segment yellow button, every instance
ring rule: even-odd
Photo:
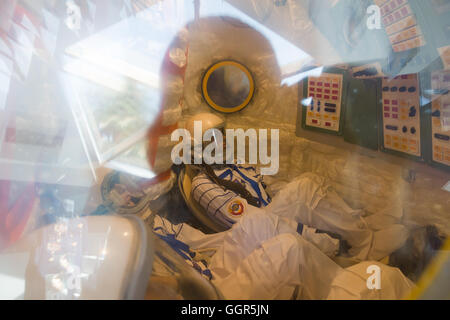
[[[391,144],[392,142],[390,137],[387,137],[385,140],[385,145],[390,146],[391,146]]]
[[[433,121],[433,125],[434,127],[438,127],[438,129],[441,125],[441,123],[440,119],[434,118]]]

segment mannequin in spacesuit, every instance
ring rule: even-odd
[[[312,173],[303,174],[285,187],[272,198],[266,193],[262,179],[255,167],[236,165],[212,165],[214,173],[201,170],[192,183],[192,196],[206,211],[213,218],[230,227],[246,215],[254,213],[258,214],[269,213],[285,221],[294,230],[313,243],[330,257],[342,252],[345,247],[345,240],[350,246],[348,255],[357,261],[374,260],[381,260],[402,246],[408,237],[407,228],[397,223],[401,217],[401,210],[395,208],[368,218],[363,217],[361,211],[354,210],[347,205],[327,183],[324,178]],[[214,128],[223,131],[224,123],[220,117],[210,114],[202,114],[191,117],[187,122],[186,129],[193,131],[193,122],[202,121],[204,131]],[[245,191],[230,186],[224,180],[234,182],[245,187]]]

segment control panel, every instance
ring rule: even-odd
[[[319,128],[331,132],[338,133],[341,128],[341,121],[342,103],[344,79],[342,74],[324,73],[319,77],[309,77],[307,83],[307,99],[305,99],[306,103],[306,109],[305,126],[308,127]]]
[[[384,146],[385,149],[399,152],[416,157],[421,157],[421,130],[420,107],[420,97],[419,80],[416,74],[398,76],[393,79],[383,79],[382,84],[382,103]]]
[[[426,44],[422,31],[417,22],[416,17],[410,5],[408,0],[375,0],[375,3],[380,7],[383,23],[394,52],[400,52],[423,46]]]
[[[432,151],[433,149],[432,156],[433,161],[450,167],[450,96],[449,92],[450,88],[450,70],[445,71],[436,71],[432,73],[432,82],[431,82],[433,91],[432,102]]]
[[[386,65],[382,65],[385,73],[393,76],[405,74],[414,74],[422,72],[431,64],[442,56],[438,50],[445,50],[445,46],[449,44],[448,28],[450,25],[450,2],[447,0],[432,0],[428,1],[418,0],[374,0],[375,4],[379,6],[381,13],[384,30],[394,53],[390,55]]]

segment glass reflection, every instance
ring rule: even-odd
[[[281,74],[281,84],[261,76],[262,72],[246,61],[260,86],[264,112],[256,112],[249,123],[279,121],[286,132],[281,161],[285,175],[270,186],[286,183],[296,175],[310,170],[331,178],[338,190],[354,207],[371,213],[387,205],[390,196],[403,205],[405,218],[411,224],[437,223],[441,231],[448,234],[450,141],[449,0],[433,0],[429,3],[414,0],[373,2],[380,5],[382,27],[373,31],[366,28],[366,7],[374,1],[362,1],[356,5],[354,1],[164,0],[137,0],[115,1],[91,0],[9,0],[0,2],[0,253],[4,252],[31,232],[55,223],[54,236],[45,237],[34,262],[38,271],[46,275],[47,298],[80,297],[76,277],[87,279],[109,252],[105,247],[84,243],[95,253],[80,257],[84,226],[71,219],[92,214],[131,213],[149,217],[153,212],[168,212],[181,221],[190,214],[170,180],[163,187],[153,183],[159,172],[148,161],[147,128],[158,121],[163,104],[174,106],[173,119],[194,111],[180,101],[185,83],[181,77],[167,81],[165,58],[179,68],[190,68],[192,60],[205,69],[213,61],[203,64],[188,56],[188,41],[172,41],[179,35],[188,40],[190,28],[212,16],[244,33],[253,28],[270,41],[275,58],[272,66],[256,61],[262,69],[276,69],[277,77]],[[295,89],[286,91],[283,85],[292,86],[307,78],[320,77],[329,65],[337,66],[347,74],[350,84],[360,81],[373,86],[349,86],[349,95],[365,97],[378,80],[389,84],[379,87],[380,105],[371,107],[363,98],[354,109],[342,98],[345,121],[344,138],[293,128],[299,100],[306,116],[327,128],[338,113],[318,92],[303,96]],[[228,110],[240,105],[252,94],[250,78],[238,68],[223,65],[212,73],[207,84],[207,92],[214,103]],[[0,291],[0,298],[19,298],[30,283],[25,283],[15,261],[27,261],[29,253],[5,253],[0,259]],[[187,290],[192,282],[180,280],[180,274],[191,274],[182,263],[171,270],[177,279],[161,275],[155,293],[168,284],[167,298],[203,298],[209,296]],[[133,175],[136,180],[143,179],[147,185],[136,190],[130,181],[110,185],[102,195],[101,185],[107,185],[110,170]],[[213,48],[234,44],[220,40],[194,49],[215,61],[234,57],[215,57]],[[380,144],[374,151],[347,144],[355,138],[369,136]],[[393,84],[394,78],[412,75],[417,78],[414,85]],[[159,139],[156,144],[169,154],[171,147],[167,139]],[[172,177],[170,157],[158,163]],[[311,146],[305,155],[293,141]],[[159,260],[173,261],[162,252],[157,254]],[[418,162],[403,156],[421,154]],[[235,118],[246,125],[248,119],[237,114]],[[165,193],[150,211],[151,201]],[[363,133],[366,128],[375,129],[373,135]],[[381,148],[396,151],[388,155],[382,153]],[[87,272],[81,275],[77,269],[81,264]],[[320,153],[331,157],[323,163]],[[169,97],[163,95],[166,90],[175,94]],[[366,125],[366,120],[374,120],[375,125]],[[90,289],[95,290],[97,284],[92,281]],[[295,107],[289,109],[289,99]],[[327,152],[337,146],[338,151]],[[408,122],[398,126],[400,120]]]

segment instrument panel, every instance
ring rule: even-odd
[[[341,127],[340,122],[341,122],[343,87],[343,75],[341,74],[324,73],[319,77],[309,77],[307,84],[307,93],[308,101],[305,124],[310,127],[319,128],[331,132],[339,133]]]
[[[416,74],[399,76],[391,80],[386,78],[382,80],[382,104],[384,143],[384,148],[417,157],[422,157],[421,146],[420,91],[418,76]]]
[[[432,89],[433,89],[431,118],[432,130],[432,161],[449,166],[450,166],[450,97],[449,93],[450,87],[450,70],[445,71],[435,71],[432,75]]]

